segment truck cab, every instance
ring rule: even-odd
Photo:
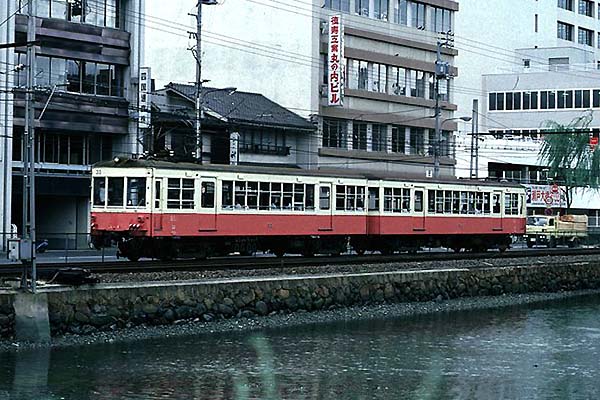
[[[582,240],[587,237],[587,216],[583,215],[559,215],[557,216],[531,216],[527,217],[526,233],[524,237],[529,248],[535,245],[543,245],[549,247],[555,247],[558,245],[567,245],[570,247],[575,247],[579,246]]]

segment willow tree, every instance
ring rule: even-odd
[[[539,156],[541,163],[549,167],[548,176],[554,179],[557,184],[563,186],[567,204],[567,212],[569,211],[573,200],[573,190],[578,187],[597,187],[600,174],[600,152],[597,145],[594,149],[590,145],[590,132],[589,127],[593,119],[593,115],[591,111],[581,116],[576,118],[566,125],[550,120],[546,121],[541,125],[544,132],[544,138]]]

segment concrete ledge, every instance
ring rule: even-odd
[[[600,263],[579,263],[565,266],[536,266],[477,269],[445,269],[338,275],[265,277],[224,280],[125,283],[119,284],[104,284],[79,288],[53,287],[41,289],[41,293],[47,297],[47,315],[52,334],[59,335],[64,333],[85,334],[129,328],[140,325],[168,325],[180,320],[198,319],[203,321],[268,315],[274,313],[289,313],[300,310],[313,311],[339,307],[383,303],[420,302],[424,301],[507,294],[568,291],[600,288]],[[2,304],[12,304],[10,297],[15,294],[0,293],[0,313]],[[2,336],[12,336],[15,332],[7,332]]]

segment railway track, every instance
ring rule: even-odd
[[[425,252],[413,254],[405,253],[390,255],[373,254],[360,256],[355,255],[304,257],[238,257],[216,258],[204,260],[186,260],[166,261],[149,260],[134,262],[117,261],[113,262],[85,262],[64,264],[58,263],[39,263],[37,267],[40,274],[48,274],[63,268],[81,268],[90,270],[93,274],[126,273],[169,272],[184,271],[208,271],[232,269],[242,270],[247,269],[252,270],[309,266],[375,264],[417,262],[469,260],[488,259],[529,259],[537,257],[562,256],[600,255],[600,249],[596,248],[586,249],[555,249],[518,250],[501,253],[497,252],[472,253],[434,252]],[[11,264],[0,267],[0,277],[19,276],[22,271],[22,266]]]

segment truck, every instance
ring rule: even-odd
[[[559,245],[567,245],[572,248],[578,247],[581,243],[588,235],[588,219],[586,215],[569,215],[543,216],[527,216],[526,233],[524,236],[528,248],[538,245],[544,245],[548,247],[553,248]]]

